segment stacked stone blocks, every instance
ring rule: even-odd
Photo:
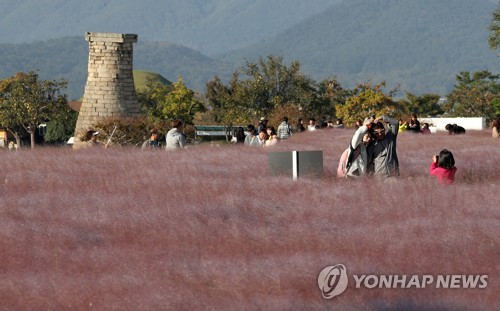
[[[137,42],[137,35],[133,34],[98,33],[86,33],[85,38],[89,43],[88,74],[82,105],[80,110],[75,132],[75,148],[81,143],[79,137],[97,123],[108,118],[127,118],[140,116],[140,108],[135,90],[133,75],[133,43]]]

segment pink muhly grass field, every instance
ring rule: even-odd
[[[121,310],[186,310],[201,309],[224,310],[323,310],[499,310],[500,214],[498,205],[500,141],[492,139],[488,131],[469,132],[461,137],[440,133],[427,136],[402,132],[398,138],[398,154],[402,177],[390,181],[337,179],[336,172],[339,158],[355,131],[334,129],[296,135],[276,146],[267,148],[199,145],[173,152],[126,149],[75,150],[63,148],[39,148],[32,151],[0,152],[4,164],[0,176],[3,185],[0,189],[0,310],[53,310],[72,309]],[[351,274],[445,275],[450,274],[489,275],[486,289],[415,289],[355,288]],[[268,151],[323,150],[324,177],[318,179],[304,178],[294,181],[288,176],[271,176],[268,170]],[[330,301],[323,298],[317,284],[318,274],[324,267],[344,263],[350,276],[348,290]],[[453,152],[458,170],[454,185],[440,186],[428,173],[431,157],[444,148]]]

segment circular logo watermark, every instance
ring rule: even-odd
[[[348,283],[347,268],[342,264],[338,264],[334,266],[329,266],[323,269],[320,273],[318,277],[318,285],[322,293],[323,298],[330,299],[341,294],[346,290]]]

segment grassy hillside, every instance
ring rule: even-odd
[[[142,70],[134,70],[133,73],[134,82],[136,90],[141,90],[145,88],[149,82],[150,81],[157,82],[161,84],[168,85],[166,84],[170,85],[172,82],[168,80],[159,74],[154,72]]]
[[[487,131],[455,136],[440,133],[427,136],[402,133],[398,140],[398,153],[402,176],[395,181],[347,180],[334,177],[339,157],[350,139],[353,130],[333,130],[298,134],[271,149],[259,148],[200,146],[174,152],[150,152],[133,149],[77,150],[40,148],[33,151],[1,152],[6,164],[0,172],[0,258],[2,273],[0,309],[11,310],[262,310],[498,310],[500,246],[498,196],[498,144]],[[405,289],[355,288],[353,274],[398,275],[490,275],[485,289],[437,288],[433,286]],[[268,174],[268,151],[324,150],[324,178],[294,180]],[[323,299],[317,281],[319,272],[328,265],[345,264],[349,277],[348,288],[343,294],[330,300]],[[437,184],[428,174],[431,156],[445,147],[454,153],[458,168],[455,184],[448,187]]]
[[[418,93],[431,92],[446,94],[455,81],[455,75],[464,70],[471,71],[487,69],[493,72],[499,72],[499,60],[488,47],[487,40],[488,33],[487,28],[496,5],[489,1],[451,0],[446,1],[426,0],[376,0],[372,1],[352,0],[329,8],[324,12],[297,25],[282,33],[250,47],[223,55],[220,59],[242,64],[244,58],[256,59],[259,55],[278,54],[283,55],[287,59],[298,59],[302,63],[304,71],[317,79],[336,75],[342,81],[350,85],[371,79],[374,81],[387,80],[390,85],[401,84],[403,89]]]
[[[272,0],[171,0],[167,1],[159,0],[93,0],[87,1],[73,0],[32,1],[28,0],[2,0],[0,4],[2,15],[0,19],[0,43],[23,43],[35,40],[44,40],[66,36],[82,36],[86,31],[101,32],[138,33],[141,39],[152,41],[171,41],[198,50],[206,54],[221,52],[242,47],[257,42],[270,35],[275,34],[288,28],[297,22],[321,12],[328,6],[340,0]]]
[[[139,41],[134,48],[134,68],[147,70],[159,73],[170,81],[177,81],[178,77],[182,75],[187,86],[201,92],[205,92],[205,83],[217,75],[227,80],[235,67],[222,61],[218,61],[208,57],[194,50],[175,44],[164,42],[143,42]]]

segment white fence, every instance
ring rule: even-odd
[[[473,117],[468,118],[418,118],[422,126],[423,123],[429,123],[431,127],[433,127],[439,131],[445,131],[445,126],[448,124],[456,124],[463,127],[467,130],[481,130],[486,129],[485,118]]]

